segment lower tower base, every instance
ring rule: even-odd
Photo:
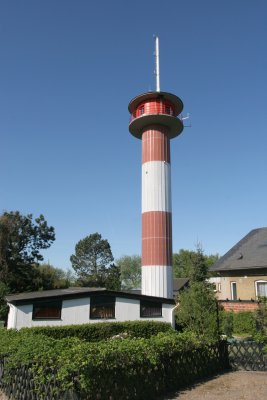
[[[152,296],[167,298],[173,298],[173,285],[172,266],[142,266],[142,294]]]

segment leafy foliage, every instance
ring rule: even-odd
[[[111,250],[110,245],[107,240],[102,239],[102,237],[99,233],[95,233],[86,237],[78,242],[75,247],[75,255],[70,256],[70,260],[75,271],[80,277],[86,277],[89,275],[93,276],[98,274],[100,269],[104,267],[108,264],[114,260]]]
[[[66,288],[75,283],[75,279],[71,271],[65,271],[59,268],[56,268],[49,264],[42,264],[37,267],[37,272],[35,280],[33,283],[33,290],[46,290],[55,289]]]
[[[112,323],[108,322],[90,324],[76,325],[57,327],[45,327],[23,328],[21,332],[31,332],[34,334],[42,334],[56,339],[60,339],[70,337],[75,337],[90,342],[105,340],[119,334],[126,333],[133,338],[149,338],[161,332],[171,332],[172,330],[170,324],[162,322],[150,321],[128,321],[126,322],[116,322]]]
[[[48,225],[42,214],[33,221],[32,214],[22,215],[18,211],[4,212],[0,217],[0,278],[6,283],[8,282],[12,273],[20,267],[29,266],[43,260],[43,256],[39,253],[41,249],[47,249],[55,239],[54,227]]]
[[[101,268],[100,272],[100,276],[103,283],[99,286],[104,286],[106,289],[119,291],[121,288],[121,280],[120,275],[121,277],[120,269],[118,266],[113,263],[109,267],[105,268]]]
[[[221,321],[222,333],[230,337],[233,335],[250,336],[257,340],[267,340],[267,333],[264,329],[264,324],[267,324],[267,313],[265,309],[266,315],[264,317],[264,306],[260,303],[258,310],[254,312],[249,311],[237,312],[235,313],[231,311],[220,311]]]
[[[48,226],[43,214],[34,220],[32,214],[22,215],[17,211],[12,212],[4,212],[0,217],[0,312],[0,318],[6,319],[8,311],[4,297],[9,292],[19,292],[33,290],[37,290],[43,285],[39,282],[43,279],[38,268],[39,262],[43,260],[40,250],[48,248],[55,239],[54,227]]]
[[[126,290],[133,289],[137,289],[141,287],[141,257],[137,255],[132,255],[134,256],[124,256],[118,259],[116,262],[120,269],[122,286],[122,289]]]
[[[223,311],[220,313],[221,319],[221,327],[222,333],[226,335],[227,337],[231,338],[233,334],[234,330],[234,314],[232,311],[228,312]]]
[[[103,287],[107,283],[108,286],[113,288],[118,286],[120,281],[118,268],[114,265],[110,266],[110,271],[108,265],[114,260],[109,242],[101,237],[100,233],[95,233],[86,237],[78,242],[75,247],[75,254],[70,256],[70,260],[75,271],[78,277],[78,283],[83,286]],[[116,276],[117,278],[115,283],[114,281]]]
[[[235,334],[246,334],[251,335],[255,334],[256,330],[256,325],[255,312],[244,311],[242,312],[234,313],[233,324],[234,335]]]
[[[212,286],[204,282],[193,282],[188,289],[184,290],[179,296],[178,300],[179,304],[176,314],[176,321],[184,330],[192,332],[202,337],[206,337],[217,342],[219,335],[218,312],[217,305]]]
[[[267,297],[261,297],[259,300],[259,307],[257,311],[256,312],[256,322],[257,334],[258,338],[267,342]]]
[[[218,254],[214,255],[204,255],[202,250],[200,246],[198,246],[197,251],[193,251],[181,249],[178,253],[173,253],[173,269],[175,278],[184,278],[186,277],[191,278],[195,271],[195,265],[198,264],[203,267],[208,271],[210,266],[214,264],[219,258]]]
[[[179,306],[177,310],[176,317],[177,324],[181,326],[186,331],[190,331],[202,337],[207,337],[211,340],[217,341],[219,337],[219,320],[218,307],[212,285],[207,282],[208,274],[208,267],[202,249],[198,247],[192,258],[189,272],[190,284],[189,288],[183,291],[178,297]]]
[[[0,282],[0,320],[5,321],[7,317],[8,311],[8,307],[6,302],[4,298],[9,292],[9,288],[2,282]]]
[[[113,398],[118,400],[127,399],[135,399],[154,398],[162,392],[178,388],[195,380],[218,371],[222,368],[219,352],[212,349],[207,342],[201,341],[191,333],[179,334],[175,332],[160,334],[149,339],[138,338],[134,339],[111,340],[94,343],[89,343],[76,338],[54,339],[41,334],[33,335],[31,331],[25,331],[17,332],[0,330],[0,356],[6,356],[5,367],[6,376],[12,376],[12,368],[20,366],[30,367],[35,377],[36,389],[42,399],[42,384],[51,381],[51,374],[56,382],[56,390],[62,393],[66,390],[73,390],[79,398],[93,399],[100,398],[106,400]]]
[[[54,227],[49,227],[43,215],[41,215],[33,221],[32,213],[24,216],[17,211],[13,212],[4,212],[0,217],[0,280],[10,287],[10,290],[22,291],[27,290],[30,283],[35,276],[35,269],[31,267],[44,259],[39,250],[48,248],[55,239]]]

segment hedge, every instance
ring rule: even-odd
[[[103,322],[79,325],[74,325],[51,327],[43,327],[25,328],[21,329],[21,332],[26,332],[30,331],[34,334],[42,334],[57,339],[75,337],[90,342],[94,342],[107,339],[113,336],[126,333],[131,337],[140,338],[148,338],[161,332],[171,332],[172,328],[171,325],[165,322],[149,321],[128,321],[124,322],[116,322],[112,323],[108,322]]]
[[[54,339],[42,334],[37,335],[31,331],[17,332],[0,331],[0,359],[5,356],[5,377],[12,379],[12,371],[23,368],[29,370],[34,380],[38,399],[44,399],[43,385],[54,383],[52,389],[54,393],[49,399],[62,399],[65,391],[73,391],[79,399],[89,399],[118,400],[154,398],[161,393],[180,388],[200,378],[217,372],[224,368],[224,360],[218,346],[211,346],[192,334],[171,332],[167,333],[161,333],[148,339],[141,338],[118,340],[113,339],[97,342],[87,342],[77,338]]]
[[[253,336],[257,333],[256,324],[256,316],[254,312],[240,312],[236,313],[232,312],[222,312],[222,330],[224,334],[231,336],[231,333],[235,335],[248,335]]]
[[[254,335],[256,332],[256,317],[254,312],[244,312],[246,311],[242,312],[234,313],[233,326],[235,335],[236,334],[245,334]]]

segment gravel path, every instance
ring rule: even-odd
[[[164,400],[227,400],[231,399],[240,400],[262,400],[267,399],[267,372],[238,371],[234,372],[229,372],[206,381],[197,384],[187,389],[170,396],[164,397]]]
[[[7,400],[7,398],[0,390],[0,400]]]

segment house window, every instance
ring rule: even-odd
[[[110,319],[115,318],[115,297],[113,296],[91,296],[90,299],[90,319]]]
[[[267,281],[259,280],[261,281],[257,281],[255,282],[256,290],[256,296],[259,297],[267,297]]]
[[[33,304],[33,308],[32,319],[61,319],[61,317],[62,301],[44,301],[40,302],[37,302]]]
[[[162,315],[162,303],[159,303],[151,301],[142,301],[141,299],[140,304],[140,317],[161,317]]]
[[[237,286],[236,282],[231,282],[231,300],[237,300]]]

